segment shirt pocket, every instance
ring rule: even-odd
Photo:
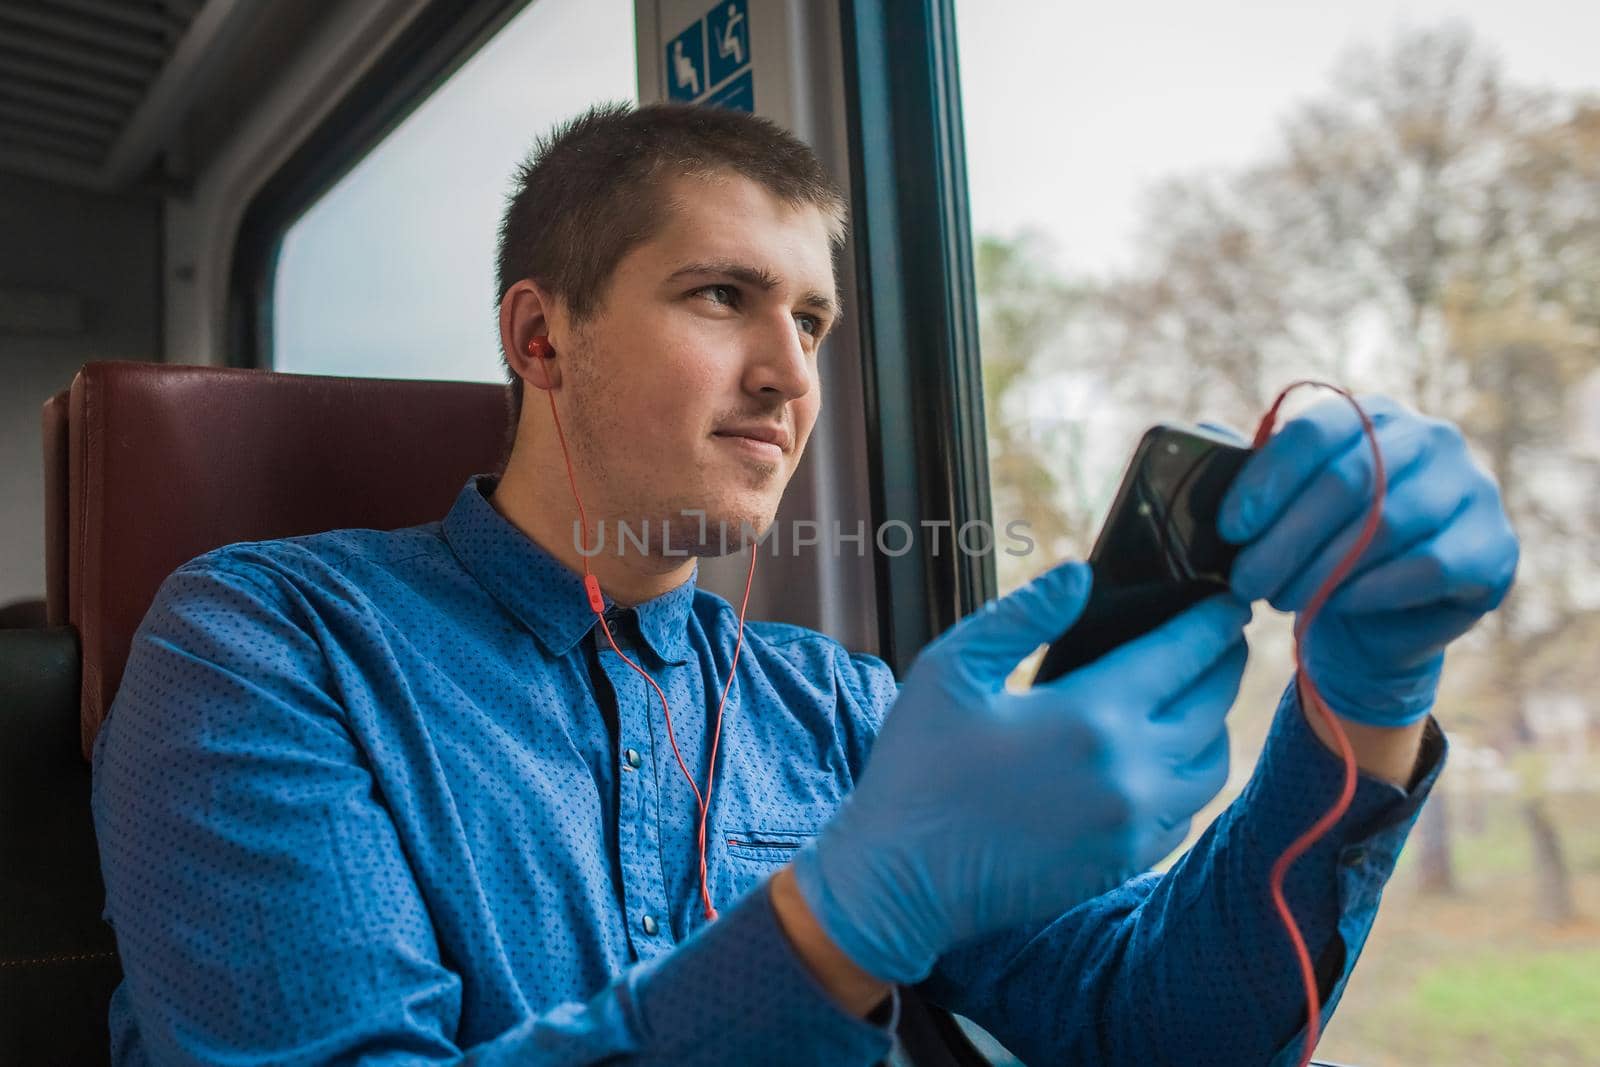
[[[763,828],[726,832],[723,844],[730,858],[761,862],[784,864],[792,860],[797,851],[815,836],[817,831],[812,830],[774,829]]]

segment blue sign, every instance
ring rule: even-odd
[[[706,16],[708,46],[707,51],[709,80],[708,88],[716,87],[751,62],[747,0],[727,0],[716,5]]]
[[[668,43],[665,50],[665,76],[668,99],[675,102],[687,102],[754,112],[753,72],[747,0],[720,0],[717,4]]]
[[[688,102],[698,98],[711,88],[706,69],[703,32],[705,20],[697,20],[668,44],[666,50],[666,74],[669,100]]]
[[[753,73],[747,70],[701,102],[706,105],[754,113],[753,85]]]

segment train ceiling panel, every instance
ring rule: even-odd
[[[119,191],[149,174],[197,98],[242,41],[252,16],[261,13],[263,0],[0,0],[0,169],[104,191]]]

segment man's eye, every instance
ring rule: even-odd
[[[806,314],[795,315],[796,321],[802,332],[814,337],[819,336],[822,329],[821,321],[817,317]]]
[[[730,307],[737,307],[739,294],[736,287],[723,284],[718,284],[703,287],[695,292],[714,303]]]

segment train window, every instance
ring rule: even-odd
[[[1591,60],[1600,9],[1507,0],[1364,0],[1342,5],[1187,4],[1158,0],[1116,7],[956,0],[994,523],[1027,522],[1037,553],[996,558],[1002,592],[1069,555],[1084,555],[1142,427],[1162,419],[1220,421],[1250,431],[1281,385],[1308,375],[1383,394],[1460,424],[1479,461],[1498,476],[1523,547],[1516,591],[1450,657],[1437,709],[1452,747],[1448,768],[1409,839],[1372,933],[1319,1054],[1365,1064],[1587,1063],[1600,1043],[1600,925],[1600,795],[1600,672],[1594,656],[1600,601],[1593,544],[1600,543],[1595,428],[1600,421],[1600,82]],[[1292,660],[1288,618],[1258,609],[1251,666],[1232,718],[1233,781],[1195,825],[1197,834],[1237,794],[1252,770]]]
[[[502,381],[493,277],[497,226],[512,173],[538,135],[597,101],[636,99],[634,4],[629,0],[534,0],[285,231],[277,260],[272,305],[272,367],[279,371],[410,378]]]

